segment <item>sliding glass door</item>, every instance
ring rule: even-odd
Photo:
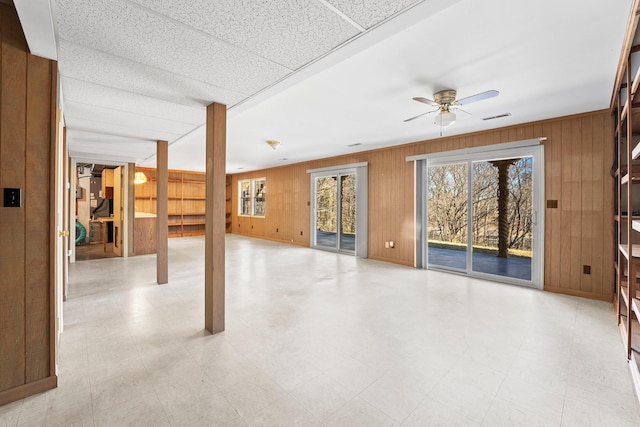
[[[449,157],[441,154],[440,158],[427,159],[424,164],[424,200],[426,208],[423,238],[425,259],[427,268],[440,269],[512,283],[538,287],[542,287],[542,228],[537,222],[537,214],[542,209],[542,147],[529,147],[496,152],[461,154]]]
[[[338,173],[313,178],[315,182],[314,189],[315,208],[314,221],[315,225],[314,232],[314,246],[320,248],[355,254],[356,238],[356,173]]]
[[[529,281],[531,280],[533,207],[532,157],[482,161],[473,162],[472,188],[473,194],[472,219],[472,269],[476,272],[501,276]]]
[[[428,239],[428,261],[431,266],[466,272],[468,247],[467,240],[468,218],[468,163],[455,163],[430,166],[428,170],[428,189],[427,193],[428,215],[427,221]]]

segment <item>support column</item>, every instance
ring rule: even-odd
[[[156,220],[157,228],[156,242],[157,264],[157,284],[168,284],[168,141],[157,141],[157,172],[156,176],[157,194],[156,200],[157,206],[156,210],[157,216]]]
[[[135,255],[134,237],[135,221],[135,185],[134,181],[135,175],[135,163],[128,163],[127,168],[127,176],[126,183],[128,192],[127,193],[127,219],[126,217],[127,225],[127,233],[128,251],[127,256],[131,257]]]
[[[498,218],[499,230],[498,253],[497,257],[502,258],[508,258],[509,234],[509,225],[507,213],[509,197],[508,180],[510,166],[514,164],[517,160],[502,160],[498,161],[492,161],[491,164],[498,169]]]
[[[205,236],[205,328],[213,334],[224,331],[225,327],[225,221],[226,187],[226,105],[216,103],[212,103],[207,108],[206,137],[206,203]]]

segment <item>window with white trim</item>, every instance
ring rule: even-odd
[[[266,193],[267,189],[266,184],[266,178],[257,178],[259,179],[244,180],[238,181],[239,195],[238,214],[242,216],[247,216],[266,217]]]

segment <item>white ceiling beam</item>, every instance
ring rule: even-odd
[[[38,56],[53,60],[57,60],[57,54],[55,33],[53,23],[50,0],[13,0],[31,53]]]

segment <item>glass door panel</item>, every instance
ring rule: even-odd
[[[345,175],[339,175],[340,187],[340,226],[339,241],[340,245],[339,250],[352,253],[355,253],[356,229],[356,174],[347,174]]]
[[[319,177],[315,179],[315,245],[320,247],[338,249],[337,230],[338,207],[337,198],[337,175]]]
[[[515,279],[531,281],[533,218],[533,188],[532,171],[533,161],[532,157],[481,161],[473,162],[472,197],[472,271],[487,274],[503,276]]]
[[[428,259],[429,266],[450,269],[467,271],[468,199],[468,163],[457,163],[442,165],[429,165],[427,173],[427,200],[428,212],[427,225]]]

